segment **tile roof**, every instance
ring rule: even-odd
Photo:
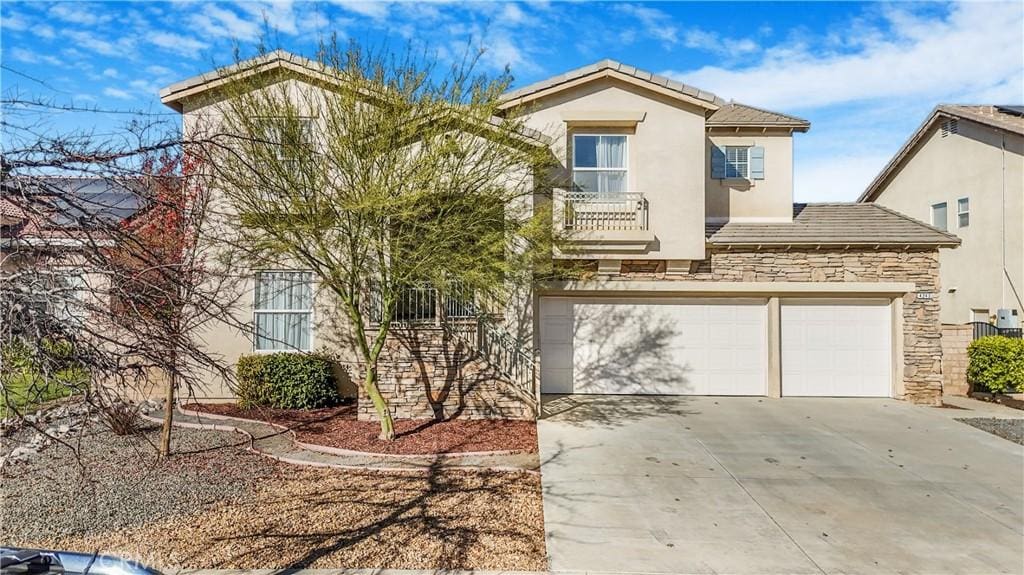
[[[723,99],[714,94],[660,75],[655,74],[609,59],[603,60],[566,72],[506,93],[502,98],[506,102],[526,97],[537,92],[558,86],[582,77],[606,71],[618,72],[645,82],[706,102],[715,106],[722,106],[726,103]]]
[[[805,132],[810,126],[810,122],[804,119],[743,104],[732,102],[725,105],[713,113],[707,120],[706,125],[710,127],[719,126],[737,127],[750,126],[772,126],[791,127]]]
[[[946,104],[937,107],[937,111],[952,116],[970,120],[1018,134],[1024,135],[1024,116],[1000,110],[1000,106],[988,105],[958,105]]]
[[[794,216],[792,222],[731,222],[706,224],[706,236],[709,244],[719,246],[755,245],[772,246],[789,245],[812,246],[845,246],[918,245],[953,247],[961,243],[957,237],[885,207],[870,203],[815,203],[811,204],[794,204]]]
[[[912,150],[922,141],[932,125],[941,118],[957,118],[972,121],[1020,135],[1024,135],[1024,116],[999,109],[1007,106],[942,104],[937,106],[933,111],[876,176],[858,199],[858,201],[874,201],[884,189],[883,184],[910,155]]]

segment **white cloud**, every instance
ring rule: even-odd
[[[134,96],[128,92],[118,88],[108,87],[103,89],[103,94],[109,97],[119,99],[130,100],[134,99]]]
[[[69,23],[90,26],[94,26],[108,22],[113,18],[109,15],[99,13],[99,7],[92,4],[63,2],[65,3],[58,3],[49,8],[47,14],[52,17]]]
[[[1020,87],[1024,68],[1022,15],[1024,4],[965,3],[953,5],[947,17],[921,17],[902,9],[889,9],[883,14],[890,31],[857,30],[859,49],[852,51],[826,51],[818,47],[781,45],[766,51],[762,61],[752,67],[735,69],[711,66],[687,72],[669,70],[666,74],[709,90],[753,104],[785,109],[805,109],[843,103],[887,98],[940,97],[971,98],[1011,79]]]
[[[618,11],[634,18],[642,25],[644,35],[660,41],[668,47],[679,43],[678,28],[673,24],[672,19],[668,14],[660,10],[641,5],[631,4],[622,4],[615,7]]]
[[[22,15],[8,10],[7,13],[0,16],[0,28],[9,31],[22,31],[27,30],[31,27],[31,23]]]
[[[46,63],[55,66],[62,66],[63,62],[59,59],[47,54],[41,54],[19,47],[9,49],[10,58],[16,61],[28,64],[33,64]]]
[[[169,76],[174,74],[173,70],[164,66],[158,65],[151,65],[146,67],[145,71],[150,74],[156,76]]]
[[[202,11],[193,15],[191,19],[192,24],[208,35],[221,38],[229,38],[250,41],[258,38],[261,32],[259,23],[241,17],[233,11],[212,3],[203,5]]]
[[[758,50],[759,46],[756,42],[748,38],[722,38],[716,33],[694,28],[686,31],[683,36],[683,44],[689,48],[700,49],[722,55],[741,55],[750,53]]]
[[[253,20],[261,24],[265,22],[272,29],[288,35],[294,35],[298,33],[298,28],[292,2],[288,0],[281,0],[272,2],[246,2],[238,4],[239,8],[250,14]]]
[[[134,53],[135,41],[130,38],[122,38],[115,41],[111,41],[97,36],[89,32],[73,30],[63,30],[63,34],[74,41],[79,46],[97,53],[109,56],[126,56]]]
[[[130,81],[128,85],[139,93],[149,96],[153,96],[158,95],[161,85],[149,79],[139,79]]]
[[[1020,102],[1024,97],[1024,5],[1007,3],[963,3],[937,9],[933,6],[909,8],[903,5],[870,8],[865,14],[838,25],[835,31],[813,32],[800,28],[778,36],[778,43],[766,49],[751,66],[737,67],[721,64],[684,72],[669,70],[665,74],[738,101],[800,115],[812,121],[811,132],[795,135],[795,196],[798,201],[854,201],[936,104],[944,102],[990,103],[995,102]]]
[[[180,55],[194,57],[198,56],[197,52],[208,47],[208,44],[197,39],[179,34],[170,32],[150,32],[147,37],[150,42],[155,45],[166,50]]]
[[[113,68],[107,68],[103,70],[102,75],[103,77],[112,78],[118,78],[118,71]]]
[[[371,18],[375,20],[383,20],[390,14],[390,2],[376,1],[342,0],[332,0],[332,3],[336,4],[353,13]]]

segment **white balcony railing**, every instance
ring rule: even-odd
[[[596,193],[592,192],[567,192],[563,194],[562,217],[564,230],[586,231],[648,230],[648,203],[641,192]]]

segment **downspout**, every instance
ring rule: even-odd
[[[1024,314],[1024,305],[1009,273],[1006,259],[1007,255],[1006,218],[1007,207],[1006,200],[1006,137],[1005,132],[1000,131],[1001,137],[1001,184],[1002,188],[1001,215],[1001,251],[1002,269],[1006,282],[1013,294],[1019,308]],[[1001,288],[1001,304],[1005,308],[1006,295],[1005,288]]]

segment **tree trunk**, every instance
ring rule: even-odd
[[[161,458],[165,458],[169,457],[171,449],[171,435],[173,419],[177,373],[171,373],[168,378],[165,393],[165,400],[163,424],[159,451]]]
[[[379,438],[386,441],[393,441],[395,438],[394,423],[386,402],[381,394],[377,384],[377,367],[370,367],[367,371],[364,384],[366,391],[374,406],[380,421],[381,431]]]

